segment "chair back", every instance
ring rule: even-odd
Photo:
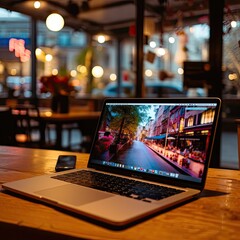
[[[9,108],[3,108],[5,109],[1,109],[0,114],[0,145],[14,145],[15,140],[14,131],[14,121],[11,113],[11,109]]]
[[[33,130],[39,130],[40,126],[40,115],[38,107],[25,105],[22,106],[20,105],[13,108],[12,109],[12,114],[14,118],[15,122],[15,125],[14,130],[15,134],[16,142],[29,143],[33,142],[32,133]]]

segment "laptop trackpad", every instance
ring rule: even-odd
[[[65,185],[64,185],[47,189],[35,192],[37,194],[46,199],[48,199],[55,202],[64,203],[73,205],[78,206],[106,198],[111,197],[113,197],[113,195],[105,192],[101,192],[90,188],[87,188],[76,185],[71,184],[67,184]]]

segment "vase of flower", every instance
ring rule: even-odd
[[[57,95],[53,95],[51,101],[51,110],[54,112],[58,112],[58,99]]]
[[[42,84],[41,93],[46,93],[51,92],[52,96],[51,108],[53,112],[68,113],[69,111],[69,97],[70,93],[74,90],[73,86],[70,83],[70,77],[68,76],[55,76],[51,75],[53,76],[44,76],[39,80]]]
[[[59,112],[62,113],[68,113],[69,111],[69,96],[67,95],[59,95]]]
[[[67,95],[63,95],[57,94],[59,95],[53,95],[51,104],[51,108],[53,112],[66,113],[70,112],[69,111],[69,96]]]

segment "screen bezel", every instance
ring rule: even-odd
[[[216,110],[214,119],[212,127],[212,133],[210,139],[210,145],[206,154],[206,160],[203,173],[201,182],[198,182],[166,177],[135,171],[130,170],[122,168],[119,168],[98,164],[91,162],[92,156],[92,151],[91,149],[88,165],[89,168],[93,168],[98,170],[122,175],[142,179],[144,180],[157,182],[167,184],[183,187],[196,189],[203,190],[206,181],[207,173],[211,158],[214,140],[217,127],[218,121],[221,105],[221,100],[218,98],[213,98],[207,97],[209,98],[174,98],[170,99],[164,98],[150,98],[146,99],[140,98],[115,98],[105,99],[103,104],[102,113],[108,103],[140,103],[150,104],[151,103],[155,104],[174,103],[216,103]],[[103,114],[101,114],[96,131],[94,139],[92,146],[92,149],[95,143],[98,139],[98,130],[103,119]]]

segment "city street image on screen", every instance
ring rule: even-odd
[[[127,104],[110,104],[106,106],[104,114],[98,130],[98,138],[94,145],[93,151],[91,159],[103,165],[144,172],[151,174],[200,182],[203,173],[215,111],[215,105],[207,104]]]

